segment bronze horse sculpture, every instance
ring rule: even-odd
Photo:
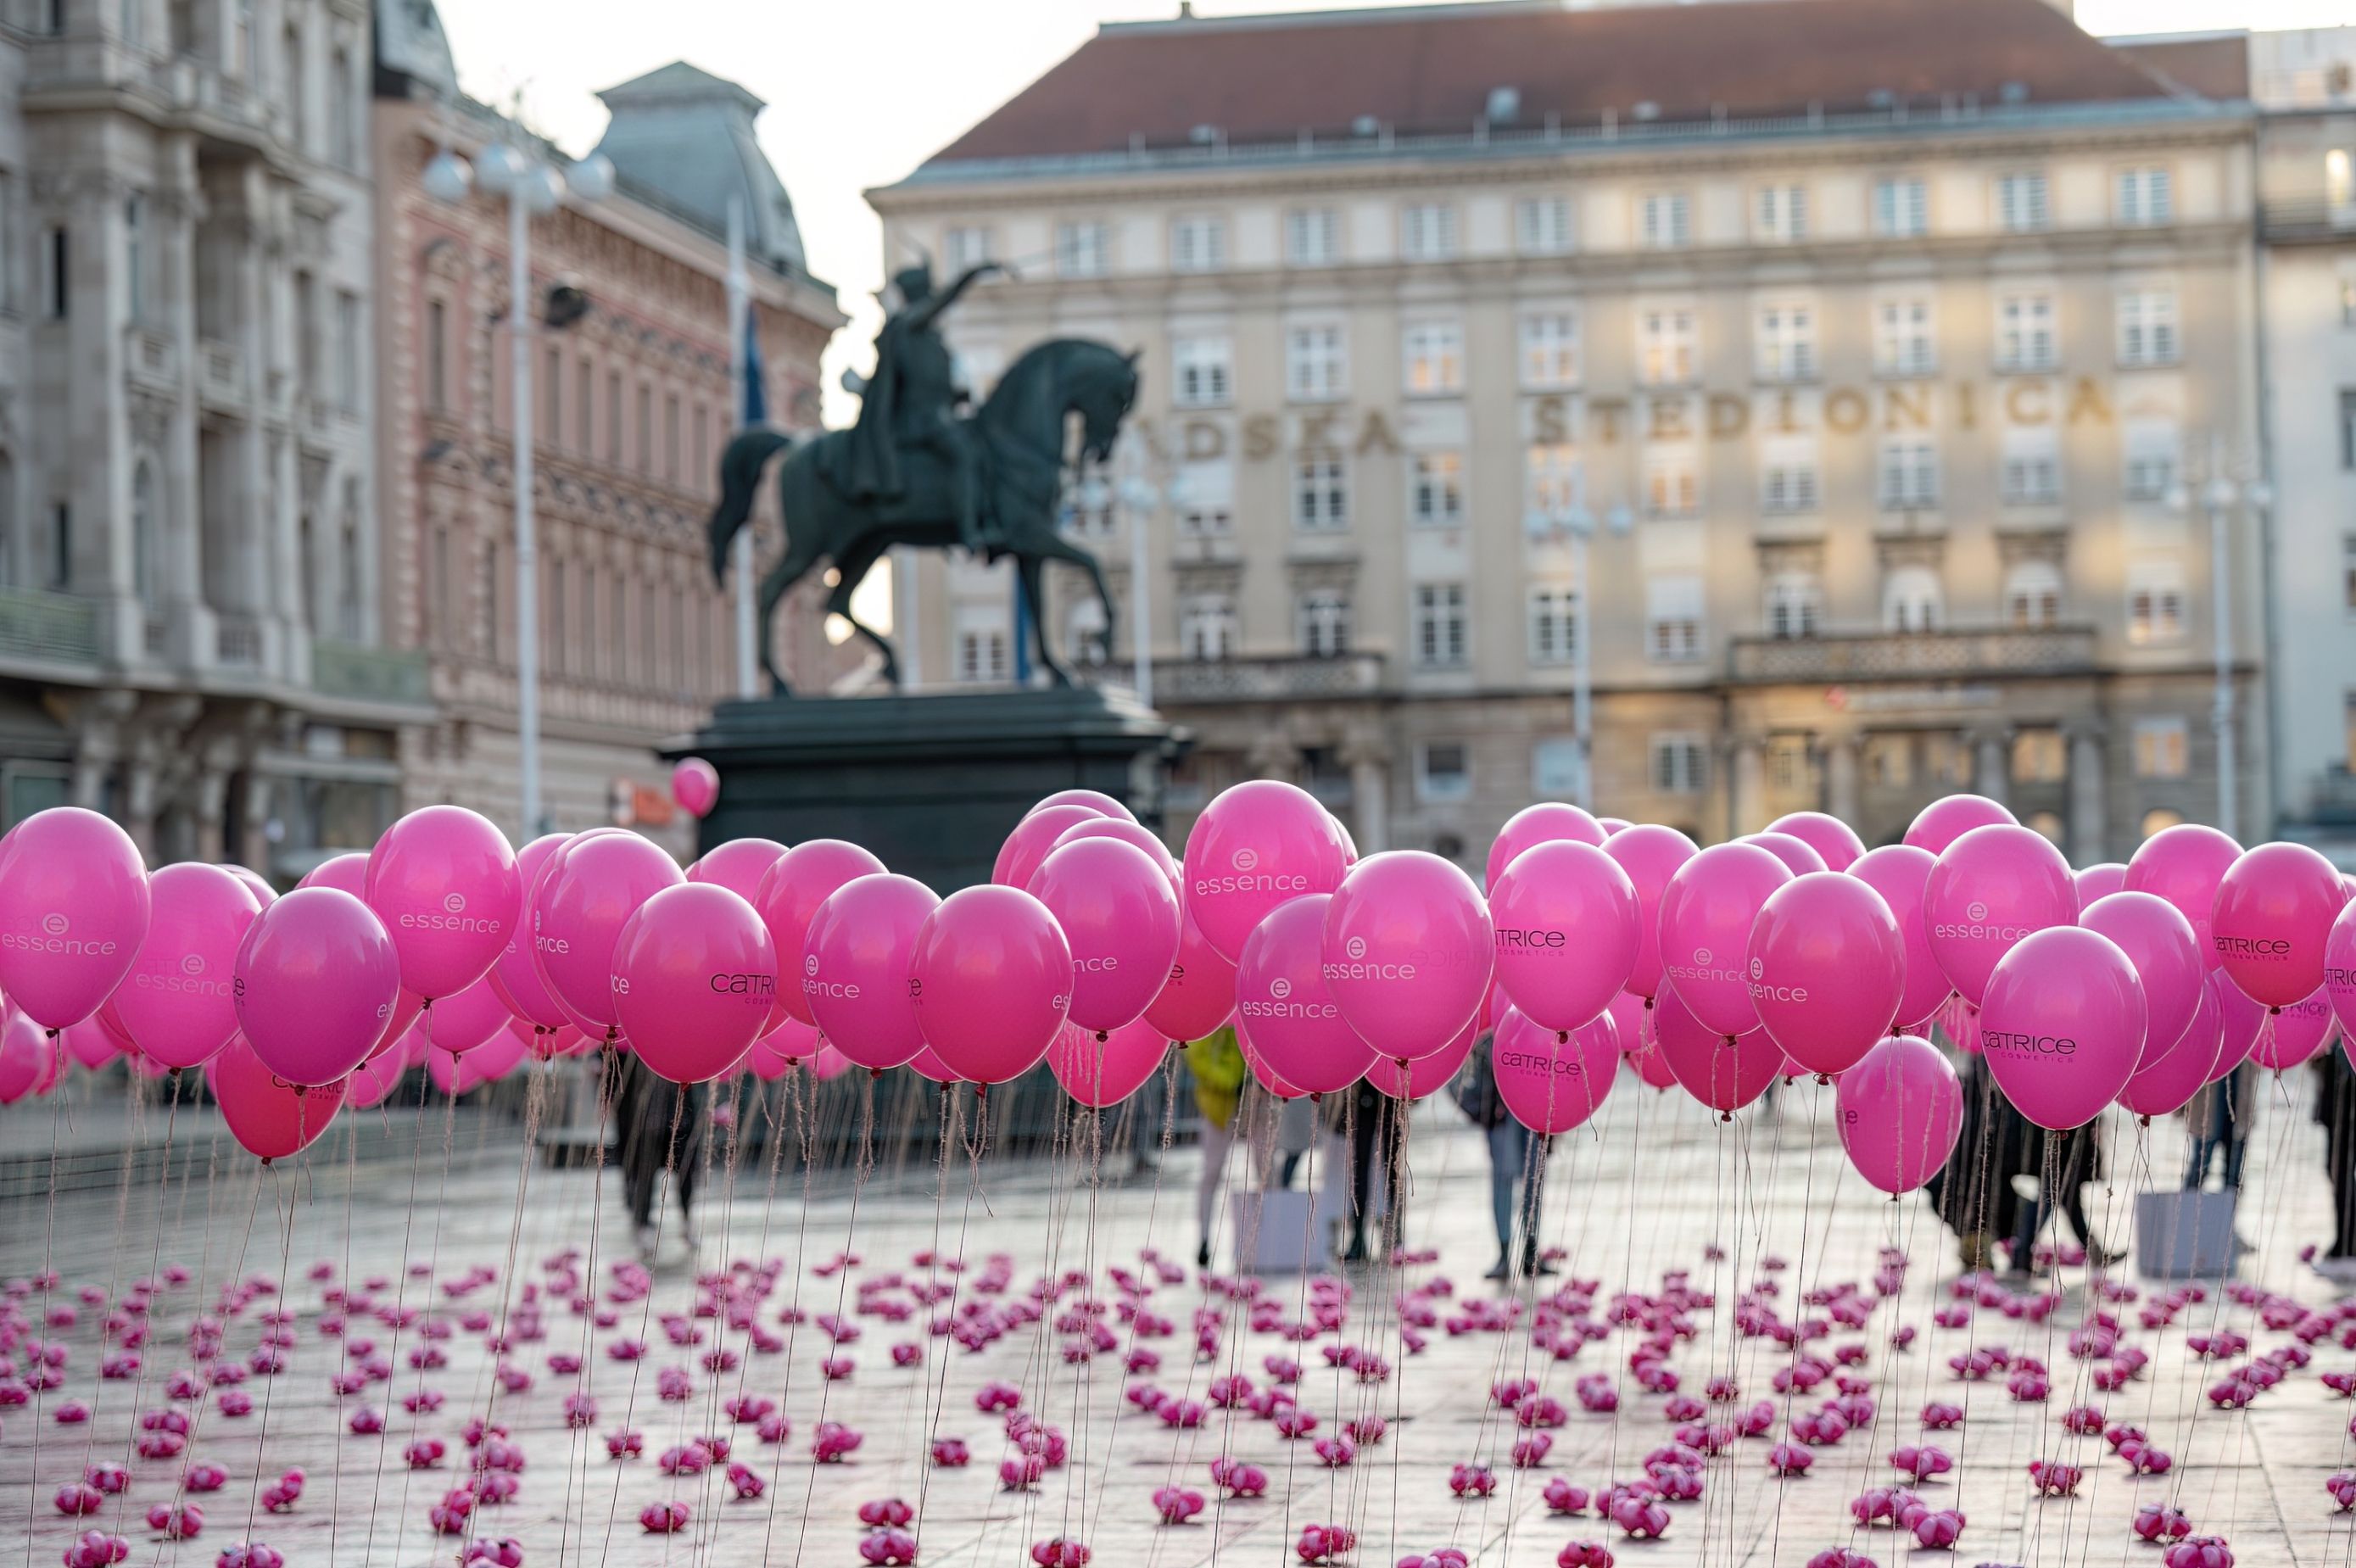
[[[1071,682],[1048,637],[1042,592],[1044,563],[1061,560],[1087,571],[1104,609],[1104,646],[1111,647],[1116,607],[1098,561],[1060,533],[1071,420],[1079,420],[1078,464],[1106,462],[1139,389],[1134,356],[1093,340],[1064,338],[1041,342],[1011,365],[976,412],[958,422],[958,437],[972,443],[977,503],[991,546],[988,559],[1014,558],[1040,665],[1058,686]],[[786,535],[785,553],[762,579],[759,601],[761,659],[776,693],[791,690],[775,658],[770,629],[776,607],[788,589],[825,560],[834,565],[838,579],[826,606],[880,650],[885,679],[899,685],[897,656],[890,641],[851,613],[851,596],[870,568],[894,545],[948,548],[958,539],[954,491],[939,458],[904,452],[910,472],[905,494],[886,501],[851,499],[836,479],[835,450],[849,435],[841,430],[801,440],[771,426],[756,424],[732,439],[721,458],[722,496],[708,524],[714,578],[724,583],[733,541],[747,522],[763,474],[773,457],[786,452],[778,480]]]

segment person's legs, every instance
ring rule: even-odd
[[[1351,1203],[1349,1223],[1349,1246],[1344,1261],[1364,1261],[1366,1256],[1366,1226],[1383,1110],[1370,1111],[1360,1105],[1355,1109],[1349,1137],[1349,1189]]]
[[[1215,1214],[1218,1189],[1235,1137],[1232,1126],[1220,1127],[1205,1119],[1201,1135],[1203,1163],[1197,1185],[1196,1200],[1198,1221],[1198,1265],[1208,1267],[1213,1219]]]
[[[677,1097],[671,1166],[682,1219],[682,1237],[691,1248],[698,1243],[698,1233],[692,1215],[692,1200],[702,1166],[710,1112],[706,1089],[701,1085],[671,1088],[671,1093]]]
[[[1551,1150],[1551,1138],[1525,1131],[1526,1166],[1521,1221],[1524,1240],[1522,1266],[1525,1275],[1554,1274],[1555,1266],[1540,1260],[1540,1223],[1545,1172]]]
[[[2347,1125],[2351,1118],[2344,1112],[2327,1125],[2327,1158],[2333,1192],[2334,1236],[2329,1256],[2341,1259],[2356,1259],[2356,1128]]]
[[[1486,1130],[1491,1164],[1491,1191],[1493,1220],[1499,1248],[1499,1278],[1510,1266],[1515,1204],[1515,1183],[1521,1176],[1525,1152],[1526,1128],[1510,1119]]]

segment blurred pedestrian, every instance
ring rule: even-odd
[[[654,1221],[659,1179],[669,1171],[681,1215],[680,1234],[691,1254],[701,1245],[692,1213],[692,1202],[703,1150],[708,1111],[702,1085],[682,1086],[657,1075],[634,1051],[608,1051],[610,1096],[635,1245],[643,1262],[653,1262],[660,1235]]]
[[[2257,1068],[2246,1060],[2222,1079],[2199,1090],[2185,1110],[2190,1141],[2183,1186],[2186,1190],[2201,1190],[2211,1168],[2222,1165],[2222,1189],[2231,1191],[2240,1190],[2250,1131],[2254,1120]]]
[[[1240,1138],[1248,1142],[1254,1186],[1266,1186],[1269,1143],[1265,1127],[1258,1140],[1248,1139],[1249,1125],[1245,1112],[1245,1096],[1256,1088],[1238,1045],[1234,1026],[1227,1025],[1184,1047],[1197,1109],[1203,1117],[1202,1141],[1203,1163],[1197,1189],[1198,1266],[1209,1267],[1216,1198],[1231,1149]]]
[[[2344,1051],[2335,1045],[2316,1055],[2313,1069],[2319,1079],[2312,1115],[2324,1130],[2327,1171],[2332,1189],[2333,1233],[2329,1248],[2315,1261],[2317,1271],[2339,1284],[2356,1282],[2356,1075]]]
[[[1498,1259],[1484,1276],[1492,1280],[1507,1280],[1516,1274],[1516,1241],[1518,1232],[1519,1273],[1525,1275],[1555,1275],[1555,1265],[1540,1257],[1537,1236],[1544,1172],[1552,1140],[1533,1132],[1510,1114],[1496,1086],[1492,1060],[1492,1033],[1482,1033],[1451,1087],[1451,1097],[1472,1123],[1483,1130],[1490,1156],[1493,1221],[1499,1247]]]

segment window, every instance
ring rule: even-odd
[[[605,459],[609,463],[619,466],[623,459],[624,403],[622,377],[619,370],[608,370],[605,380],[605,404],[606,416],[606,436]]]
[[[2062,492],[2059,446],[2055,432],[2050,427],[2013,428],[2003,432],[2000,478],[2000,499],[2007,506],[2050,506],[2059,503]]]
[[[448,347],[446,305],[439,299],[429,301],[426,307],[425,341],[425,397],[428,408],[437,412],[448,408]]]
[[[2021,730],[2012,737],[2009,775],[2015,783],[2047,784],[2062,782],[2066,775],[2067,743],[2061,731],[2052,728]]]
[[[1418,751],[1417,784],[1419,798],[1425,802],[1449,803],[1468,799],[1472,792],[1468,747],[1464,743],[1453,741],[1422,742]]]
[[[1176,521],[1181,536],[1194,539],[1225,539],[1233,535],[1233,469],[1224,461],[1183,464],[1178,476]]]
[[[1286,259],[1293,266],[1326,266],[1339,260],[1339,227],[1337,212],[1330,208],[1292,209],[1286,214]]]
[[[1806,188],[1798,185],[1759,187],[1754,206],[1754,237],[1764,243],[1790,243],[1806,238],[1807,229]]]
[[[1651,741],[1651,782],[1655,792],[1666,795],[1696,795],[1706,787],[1708,773],[1708,751],[1705,737],[1687,732],[1654,734]]]
[[[298,151],[307,151],[309,136],[307,91],[305,71],[304,40],[299,29],[290,26],[284,30],[282,40],[283,93],[288,119],[287,140]]]
[[[1804,381],[1813,379],[1816,370],[1814,310],[1805,303],[1779,302],[1762,305],[1758,312],[1754,346],[1755,372],[1761,380],[1772,382]]]
[[[1527,646],[1529,662],[1535,666],[1568,666],[1575,663],[1578,656],[1578,594],[1571,583],[1537,583],[1529,588],[1527,599]]]
[[[1009,635],[1003,628],[993,626],[968,626],[958,632],[957,679],[962,683],[1001,683],[1010,678],[1011,667]]]
[[[1413,261],[1444,261],[1454,257],[1457,248],[1457,212],[1451,205],[1440,203],[1410,204],[1402,209],[1400,223],[1400,249],[1403,259]]]
[[[2117,173],[2115,189],[2115,219],[2122,226],[2150,226],[2169,223],[2172,217],[2171,180],[2169,171],[2164,167],[2125,168]]]
[[[1226,334],[1174,336],[1171,345],[1173,381],[1173,401],[1182,409],[1225,406],[1231,397],[1231,341]]]
[[[1217,215],[1196,215],[1179,216],[1172,220],[1169,236],[1170,265],[1172,272],[1196,272],[1219,271],[1225,264],[1225,224]]]
[[[46,579],[47,585],[54,590],[64,591],[71,586],[74,533],[70,503],[58,502],[51,507]]]
[[[1545,800],[1569,800],[1586,797],[1583,749],[1576,736],[1549,736],[1537,739],[1532,751],[1532,795]]]
[[[2132,646],[2165,645],[2181,641],[2186,632],[2186,588],[2181,564],[2171,560],[2151,560],[2130,562],[2127,574],[2128,602],[2127,640]]]
[[[2356,328],[2356,267],[2343,266],[2339,281],[2339,293],[2340,325],[2345,328]],[[6,223],[6,176],[0,174],[0,240],[4,240],[14,231]],[[13,302],[15,294],[12,280],[6,280],[5,301]],[[0,258],[0,265],[5,265],[5,258]]]
[[[150,314],[148,254],[145,197],[135,193],[125,198],[123,211],[124,231],[124,270],[129,317],[135,323],[146,323]]]
[[[360,407],[364,349],[361,326],[360,302],[357,294],[348,291],[338,291],[336,301],[336,345],[337,407],[348,413],[356,413]]]
[[[152,464],[142,459],[135,467],[132,490],[131,540],[134,594],[151,615],[159,612],[163,603],[163,585],[166,567],[160,558],[161,545],[159,521],[155,514],[155,481]]]
[[[0,313],[14,314],[23,308],[23,260],[20,252],[22,220],[18,183],[13,172],[0,168]]]
[[[2055,364],[2055,317],[2053,298],[2050,293],[2040,292],[2007,294],[1998,299],[1997,316],[1996,369],[2005,372],[2040,372],[2052,370]]]
[[[1650,519],[1688,518],[1699,515],[1699,457],[1694,448],[1680,446],[1649,448],[1643,460],[1644,514]]]
[[[1683,192],[1650,193],[1640,199],[1638,219],[1639,244],[1646,250],[1683,249],[1690,242],[1689,197]]]
[[[14,587],[20,581],[17,475],[13,455],[0,449],[0,587]]]
[[[560,560],[550,560],[547,566],[547,581],[543,594],[546,611],[541,630],[546,662],[551,673],[562,674],[567,665],[566,609],[566,564]]]
[[[1294,325],[1288,328],[1286,343],[1287,395],[1294,400],[1321,402],[1344,397],[1347,377],[1346,343],[1344,325],[1335,323]]]
[[[1876,374],[1891,377],[1920,377],[1934,373],[1938,366],[1933,302],[1928,296],[1887,297],[1876,302],[1874,351]]]
[[[2356,471],[2356,388],[2341,388],[2339,394],[2340,452],[2342,470]]]
[[[359,164],[359,115],[364,112],[369,93],[354,77],[349,52],[339,46],[331,56],[331,155],[337,167],[356,171]]]
[[[2008,232],[2040,232],[2051,226],[2047,178],[2042,173],[2020,172],[1998,176],[1996,185],[1997,227]]]
[[[1935,569],[1923,565],[1904,565],[1890,571],[1886,578],[1883,599],[1883,616],[1886,628],[1899,632],[1928,632],[1937,630],[1944,619],[1944,589]]]
[[[594,374],[592,362],[585,357],[576,361],[574,380],[575,446],[580,454],[586,458],[594,449]]]
[[[1192,594],[1182,600],[1179,609],[1179,635],[1183,656],[1194,661],[1217,661],[1232,656],[1237,636],[1237,615],[1232,599],[1223,592]]]
[[[637,388],[636,407],[636,465],[639,473],[652,475],[654,463],[653,398],[651,386],[642,382]]]
[[[689,474],[691,480],[710,472],[712,467],[709,440],[709,410],[700,400],[692,411],[691,441],[689,449],[691,460]]]
[[[2335,218],[2356,204],[2356,160],[2346,148],[2332,148],[2325,155],[2325,179],[2327,205]]]
[[[1067,279],[1092,278],[1103,275],[1108,269],[1108,228],[1102,221],[1068,221],[1056,224],[1055,262],[1056,275]]]
[[[69,316],[71,294],[70,231],[62,226],[55,226],[47,231],[44,248],[47,271],[45,308],[47,316],[54,320],[63,320]]]
[[[1569,252],[1572,247],[1570,203],[1566,197],[1555,196],[1519,198],[1515,208],[1516,249],[1523,255],[1555,255]]]
[[[992,246],[991,231],[987,225],[952,225],[945,232],[944,259],[949,272],[956,274],[991,259]]]
[[[1346,529],[1349,523],[1349,496],[1345,459],[1337,452],[1306,453],[1296,459],[1294,467],[1293,521],[1296,528],[1309,532]]]
[[[2176,481],[2180,442],[2179,430],[2173,421],[2131,419],[2126,423],[2123,443],[2125,461],[2124,489],[2129,499],[2148,502],[2162,502]]]
[[[2343,608],[2350,616],[2356,616],[2356,532],[2343,534]],[[0,495],[0,507],[5,507],[11,498],[5,495]],[[0,539],[0,544],[5,544],[5,539]]]
[[[321,381],[319,331],[314,279],[308,272],[297,271],[293,275],[292,306],[296,344],[297,388],[305,397],[316,396]]]
[[[1927,234],[1927,194],[1925,181],[1916,176],[1888,176],[1875,180],[1872,192],[1872,222],[1875,234],[1886,238],[1918,238]]]
[[[1467,659],[1466,592],[1462,583],[1420,583],[1413,589],[1412,607],[1414,663],[1422,668],[1451,668],[1462,667]]]
[[[1319,589],[1301,593],[1295,605],[1297,642],[1302,656],[1320,658],[1337,657],[1348,653],[1351,629],[1351,608],[1348,595],[1336,589]]]
[[[2174,289],[2162,287],[2122,290],[2115,299],[2116,355],[2120,368],[2128,368],[2173,364],[2178,357],[2177,304]]]
[[[1821,500],[1818,457],[1813,438],[1772,438],[1762,446],[1760,505],[1763,512],[1780,515],[1806,514],[1817,510]]]
[[[2005,575],[2004,600],[2007,624],[2015,629],[2045,629],[2059,624],[2063,585],[2062,572],[2055,562],[2044,560],[2026,560],[2014,563]]]
[[[2133,728],[2134,763],[2136,776],[2145,779],[2181,779],[2189,775],[2189,724],[2181,716],[2137,720]]]
[[[1411,323],[1403,329],[1404,388],[1409,394],[1440,394],[1462,391],[1463,383],[1462,332],[1460,322],[1451,320]]]
[[[1688,385],[1697,376],[1698,354],[1697,310],[1690,305],[1643,307],[1637,312],[1639,379],[1646,386]]]
[[[1576,386],[1580,379],[1580,317],[1574,310],[1527,312],[1517,322],[1521,386],[1532,389],[1560,389]]]
[[[1701,623],[1704,600],[1703,581],[1699,575],[1680,573],[1654,575],[1646,582],[1646,657],[1655,662],[1693,662],[1702,656]]]
[[[1462,453],[1451,450],[1413,453],[1408,460],[1411,523],[1420,527],[1453,527],[1462,524],[1464,509]]]
[[[1938,506],[1940,466],[1937,444],[1931,437],[1886,437],[1880,442],[1877,469],[1877,496],[1879,507],[1886,510],[1925,509]]]
[[[1771,637],[1787,639],[1815,636],[1818,630],[1823,589],[1815,572],[1804,570],[1785,570],[1770,574],[1765,586],[1764,615],[1766,631]]]
[[[675,392],[666,395],[665,417],[664,478],[676,483],[680,476],[681,466],[681,406],[680,398]]]
[[[1567,524],[1572,508],[1580,503],[1583,488],[1580,464],[1576,447],[1568,443],[1536,443],[1526,449],[1526,516],[1533,521],[1541,520],[1549,525]]]

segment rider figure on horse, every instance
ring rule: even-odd
[[[864,386],[860,415],[846,444],[838,484],[854,500],[895,503],[907,496],[911,482],[902,462],[904,452],[928,451],[937,458],[951,488],[958,542],[977,555],[985,555],[992,542],[980,519],[972,445],[953,413],[962,396],[956,383],[952,355],[936,323],[979,277],[1004,269],[985,261],[965,270],[945,289],[936,292],[928,261],[902,270],[894,280],[902,303],[878,333],[875,368]]]

